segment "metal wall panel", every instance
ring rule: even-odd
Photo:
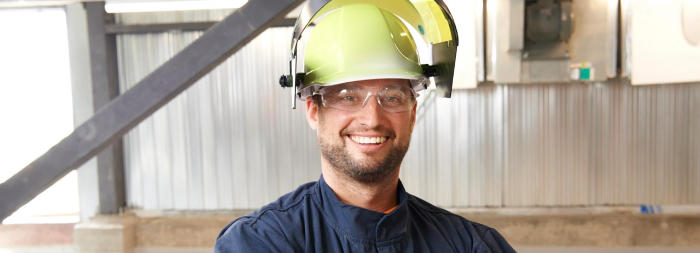
[[[433,94],[428,94],[419,106],[418,118],[410,148],[402,166],[401,177],[409,192],[442,206],[500,206],[502,202],[503,152],[502,153],[503,123],[502,96],[505,86],[481,87],[473,91],[455,90],[451,99],[439,98]]]
[[[410,149],[403,164],[401,177],[409,192],[444,207],[494,206],[545,206],[659,204],[700,204],[700,84],[669,85],[648,87],[632,87],[625,81],[610,81],[605,83],[528,85],[485,85],[473,90],[454,91],[452,99],[437,98],[433,93],[423,93]],[[303,109],[289,110],[289,91],[278,88],[277,77],[286,70],[290,28],[274,28],[268,30],[185,92],[129,133],[125,139],[128,198],[129,206],[147,209],[170,209],[181,210],[257,208],[305,182],[316,180],[320,174],[320,158],[315,135],[306,125]],[[120,79],[124,91],[200,34],[195,32],[170,32],[161,34],[119,35]]]
[[[689,196],[690,202],[696,203],[700,201],[700,123],[700,85],[695,85],[689,86],[689,108],[688,106],[689,114],[689,124],[687,137],[689,141],[688,146],[689,144],[688,152],[689,160],[687,166],[690,171],[687,180]],[[683,166],[682,162],[680,166]]]
[[[611,82],[603,84],[579,84],[523,86],[508,86],[507,100],[506,147],[506,182],[504,204],[510,206],[609,205],[650,203],[667,204],[699,204],[697,176],[700,165],[696,160],[698,148],[696,141],[698,132],[696,120],[699,108],[697,100],[698,84],[677,85],[665,87],[632,88],[627,82]]]

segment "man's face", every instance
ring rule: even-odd
[[[357,181],[365,183],[374,183],[395,172],[398,168],[408,148],[415,120],[416,104],[402,112],[386,112],[377,102],[376,95],[370,97],[364,106],[357,111],[350,111],[337,109],[315,104],[311,98],[307,99],[307,119],[311,127],[316,130],[323,159],[329,163],[333,169]],[[345,86],[360,88],[376,92],[388,87],[410,87],[408,80],[392,79],[379,79],[346,83]]]

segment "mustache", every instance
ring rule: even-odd
[[[381,135],[390,137],[391,138],[395,137],[395,132],[390,129],[380,126],[379,126],[371,128],[367,127],[352,127],[346,128],[340,131],[341,136],[347,135],[353,133],[362,133],[369,132],[381,134]]]

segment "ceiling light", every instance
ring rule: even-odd
[[[152,0],[148,1],[132,0],[107,0],[105,6],[106,12],[111,13],[144,12],[157,12],[174,11],[195,10],[218,9],[228,9],[239,8],[248,2],[245,0]]]

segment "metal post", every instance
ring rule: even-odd
[[[78,2],[65,7],[69,42],[74,111],[74,125],[78,126],[91,117],[100,108],[119,95],[116,49],[116,36],[106,33],[106,26],[113,22],[113,16],[108,14],[104,11],[104,2]],[[117,140],[114,144],[109,146],[92,160],[77,168],[78,174],[80,209],[80,215],[83,220],[98,214],[108,214],[117,213],[125,204],[125,194],[123,160],[123,154],[121,140]]]
[[[143,120],[183,91],[204,75],[267,28],[281,19],[290,11],[303,2],[303,0],[253,0],[234,12],[218,24],[208,30],[199,38],[127,91],[97,111],[91,118],[74,130],[71,134],[12,177],[0,185],[0,198],[3,202],[0,206],[0,221],[4,219],[36,196],[70,171],[78,167],[108,146],[112,144]]]
[[[116,43],[116,36],[105,32],[106,23],[114,23],[114,17],[105,12],[104,2],[83,2],[86,13],[89,47],[91,79],[92,83],[92,99],[94,111],[104,106],[119,95]],[[125,195],[122,140],[118,139],[97,155],[97,183],[98,209],[100,214],[107,214],[118,213],[120,208],[125,205]]]

